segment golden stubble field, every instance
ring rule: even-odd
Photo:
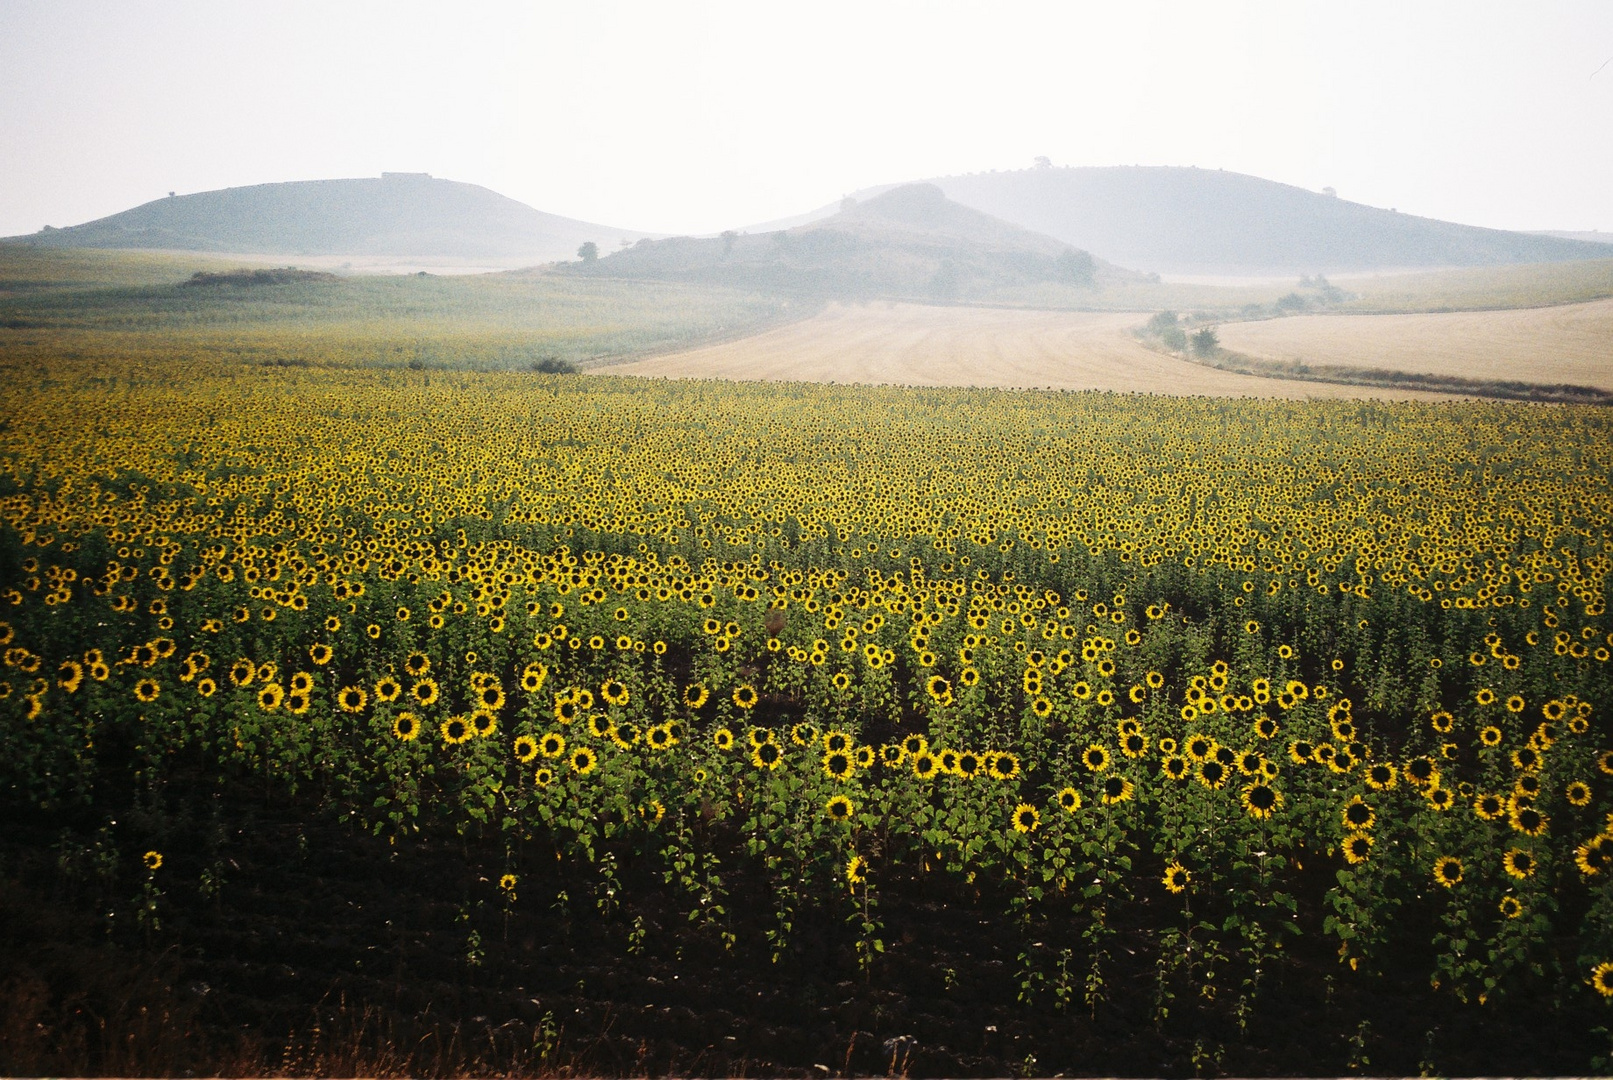
[[[816,316],[743,339],[608,367],[609,373],[650,377],[1011,388],[1040,388],[1237,397],[1310,398],[1439,398],[1447,395],[1255,377],[1215,369],[1160,354],[1142,346],[1131,333],[1146,317],[1136,312],[1107,313],[1064,312],[876,302],[862,305],[831,305]]]
[[[1613,298],[1584,303],[1528,309],[1419,314],[1357,315],[1313,315],[1225,325],[1218,330],[1224,348],[1265,359],[1376,368],[1483,379],[1514,380],[1548,384],[1565,383],[1613,389]]]

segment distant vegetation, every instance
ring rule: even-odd
[[[340,280],[336,275],[325,272],[284,267],[278,268],[240,269],[216,272],[200,271],[193,274],[181,287],[236,286],[240,287],[297,284],[320,282],[334,282]]]
[[[521,370],[548,360],[580,366],[696,345],[751,332],[809,311],[797,300],[716,286],[581,279],[536,273],[459,276],[335,276],[296,270],[242,269],[207,260],[135,253],[110,257],[100,252],[48,251],[0,245],[0,365],[32,362],[68,353],[85,358],[117,356],[171,359],[181,336],[188,356],[249,363],[438,368],[503,368]]]
[[[1141,276],[1099,262],[1089,253],[948,201],[934,185],[910,185],[862,202],[851,202],[833,217],[798,228],[751,235],[728,232],[716,238],[682,237],[641,243],[596,260],[580,252],[583,261],[558,268],[566,274],[709,283],[825,298],[864,299],[879,297],[949,302],[994,301],[1025,287],[1049,285],[1089,296],[1102,285],[1141,280]]]

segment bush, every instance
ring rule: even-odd
[[[533,372],[547,374],[576,374],[580,372],[580,368],[572,362],[556,357],[549,356],[540,359],[532,363],[530,368]]]

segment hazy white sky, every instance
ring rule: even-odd
[[[415,171],[482,184],[549,212],[650,232],[705,232],[805,211],[863,186],[951,173],[1025,167],[1039,154],[1061,165],[1180,164],[1241,171],[1412,213],[1493,227],[1613,230],[1613,63],[1613,1],[1180,2],[745,2],[368,3],[219,0],[163,3],[0,0],[0,235],[79,223],[167,194],[263,182]]]

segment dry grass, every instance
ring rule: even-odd
[[[1372,368],[1479,379],[1512,380],[1546,384],[1568,383],[1613,390],[1613,299],[1534,309],[1426,314],[1301,316],[1220,326],[1218,333],[1225,348],[1260,359]]]
[[[1316,397],[1435,398],[1447,396],[1416,391],[1256,377],[1196,365],[1145,348],[1131,334],[1141,320],[1137,314],[1058,312],[882,303],[834,305],[814,317],[741,340],[608,367],[608,373],[654,377],[881,384],[1101,390],[1186,395],[1304,398]]]

